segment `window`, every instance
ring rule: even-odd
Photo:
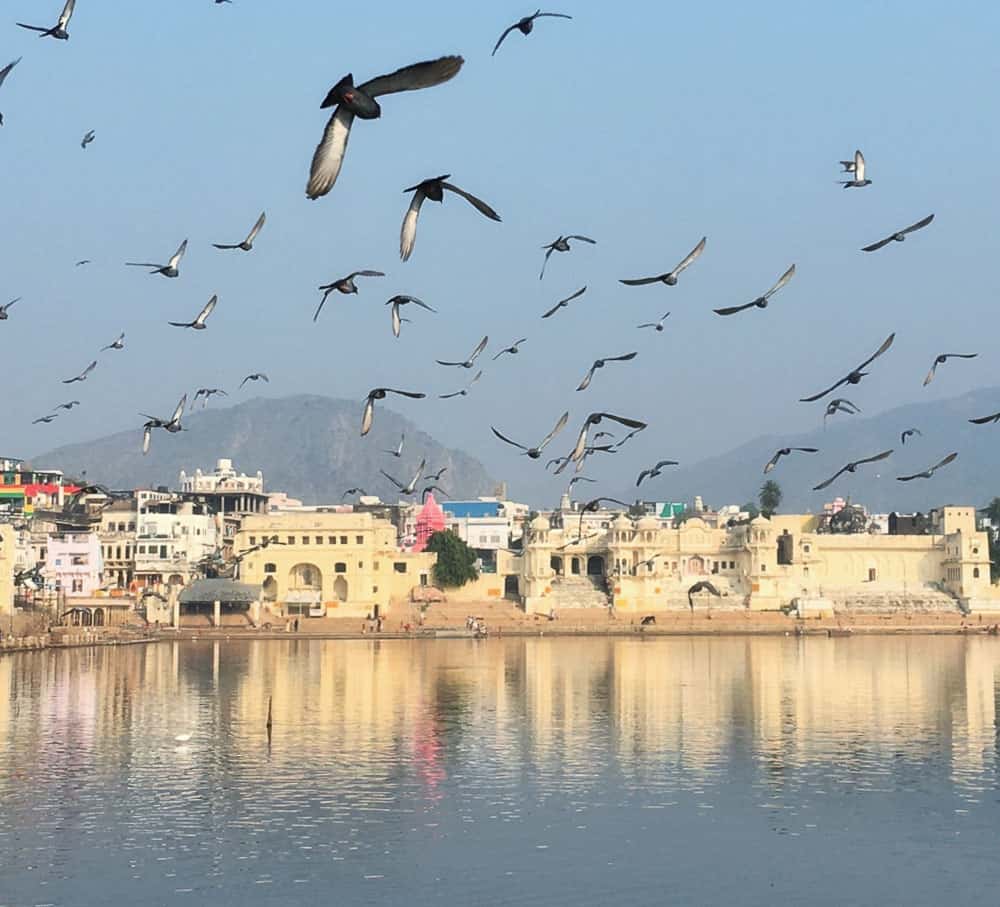
[[[277,572],[275,563],[268,563],[264,564],[264,572],[267,574],[272,574]]]
[[[146,547],[145,545],[141,545],[139,546],[138,547],[138,553],[143,554],[147,553],[146,552]],[[59,561],[56,562],[59,563]]]
[[[979,553],[979,548],[977,547],[973,547],[972,550],[972,554],[974,555],[978,555]]]
[[[337,537],[335,536],[329,536],[328,539],[328,544],[331,545],[336,545],[337,543]]]
[[[302,545],[308,545],[310,541],[309,537],[307,536],[303,536],[302,539]]]
[[[379,589],[380,588],[376,585],[375,584],[372,588],[373,594],[377,594]]]
[[[868,582],[875,582],[877,578],[877,573],[876,568],[868,568]]]
[[[317,545],[322,545],[323,543],[323,537],[321,536],[315,536],[314,539],[314,543]]]
[[[359,570],[363,569],[363,561],[359,561],[358,564],[358,568]]]
[[[393,566],[395,572],[401,574],[407,574],[407,564],[404,562],[395,562]]]
[[[973,578],[975,579],[979,579],[980,577],[980,568],[978,567],[974,567],[973,570]]]
[[[166,545],[161,545],[159,550],[159,554],[160,558],[165,559],[168,557],[168,550]]]
[[[288,536],[286,540],[288,545],[294,545],[295,543],[295,537],[293,536]]]
[[[250,537],[249,535],[249,545],[252,547],[256,545],[256,537],[251,535]]]
[[[84,554],[79,555],[71,555],[71,566],[86,566],[89,564],[89,560],[88,555]]]
[[[83,583],[82,579],[72,579],[71,591],[75,593],[82,593],[83,589]]]
[[[342,535],[341,537],[340,535],[340,544],[343,545],[347,545],[348,543],[348,538],[346,535]]]
[[[767,569],[765,564],[761,564],[760,568],[760,572],[762,573],[766,572],[766,568]]]
[[[803,550],[806,554],[810,553],[811,549],[811,545],[809,544],[804,544],[803,546]]]
[[[360,546],[364,544],[364,537],[361,535],[357,535],[356,538],[356,544]]]
[[[347,572],[347,567],[346,563],[342,562],[337,562],[334,567],[335,573],[339,574],[343,574]]]
[[[376,561],[374,562],[373,563],[373,571],[378,572],[380,568],[380,562]]]

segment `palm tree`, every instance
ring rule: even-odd
[[[782,491],[778,483],[772,480],[767,480],[761,487],[759,494],[760,509],[763,516],[769,519],[777,510],[780,505],[783,495]]]

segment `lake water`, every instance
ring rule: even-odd
[[[1000,874],[997,703],[1000,639],[925,638],[571,639],[195,642],[27,654],[0,658],[0,905],[184,905],[393,904],[618,905],[790,903],[948,905],[997,903]],[[268,697],[274,700],[273,738],[269,747],[265,727]]]

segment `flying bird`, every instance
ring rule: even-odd
[[[648,478],[654,478],[660,476],[663,468],[667,466],[675,466],[679,465],[678,461],[668,460],[659,460],[653,467],[644,469],[639,474],[636,483],[636,487],[640,486],[643,481]]]
[[[73,13],[76,0],[67,0],[55,26],[48,28],[24,24],[19,22],[15,23],[20,27],[35,31],[40,32],[40,37],[51,37],[61,40],[69,40],[68,25]]]
[[[972,424],[981,425],[1000,422],[1000,412],[982,417],[967,420]]]
[[[47,424],[51,422],[56,418],[56,414],[51,414],[33,420],[31,424],[38,424],[42,423]]]
[[[391,450],[383,450],[383,452],[398,458],[401,458],[404,446],[405,438],[405,433],[401,435],[400,440],[396,448]]]
[[[928,479],[932,477],[936,471],[953,462],[958,456],[958,452],[952,452],[939,462],[924,471],[909,475],[897,477],[897,480],[905,482],[921,478]]]
[[[621,279],[620,282],[629,286],[642,286],[661,282],[668,286],[673,286],[677,284],[679,275],[697,259],[703,252],[708,238],[704,236],[689,254],[671,271],[652,277],[633,279]]]
[[[342,500],[352,495],[367,496],[367,492],[363,488],[357,487],[353,487],[346,490],[345,491],[342,496]]]
[[[906,441],[909,437],[916,436],[922,436],[922,432],[916,428],[910,428],[903,431],[900,436],[901,444],[905,445]]]
[[[181,423],[182,414],[186,405],[187,396],[185,393],[178,403],[169,419],[164,419],[140,413],[147,421],[144,425],[142,451],[144,455],[148,453],[153,429],[160,428],[170,433],[176,433],[184,430]]]
[[[871,184],[871,180],[866,178],[866,166],[864,157],[861,150],[856,150],[853,161],[841,161],[843,172],[853,174],[853,179],[840,181],[844,188],[862,188]]]
[[[413,392],[389,388],[375,388],[368,393],[364,407],[362,421],[361,436],[367,435],[373,423],[374,415],[374,405],[375,401],[384,399],[390,393],[414,399],[423,399],[427,395],[423,393]]]
[[[207,406],[208,399],[214,395],[228,396],[227,392],[220,388],[200,388],[196,390],[193,399],[193,406],[200,398],[204,398],[204,402],[203,406]]]
[[[559,309],[568,307],[569,303],[583,295],[587,291],[587,286],[585,286],[564,299],[560,300],[557,304],[547,311],[541,316],[543,319],[548,318],[557,312]]]
[[[770,297],[785,286],[795,274],[795,266],[793,263],[772,287],[763,295],[748,303],[742,305],[716,309],[714,310],[716,314],[723,316],[727,316],[755,307],[763,309],[767,307]]]
[[[806,398],[800,398],[800,402],[813,402],[822,398],[841,386],[846,384],[857,385],[868,373],[863,370],[872,363],[889,349],[894,341],[895,333],[891,333],[875,353],[841,379],[827,389]]]
[[[61,383],[68,384],[85,381],[90,373],[96,368],[97,362],[95,359],[77,376],[70,379],[64,379]]]
[[[949,353],[939,355],[935,358],[933,363],[923,382],[923,386],[927,386],[934,379],[938,366],[944,364],[948,359],[953,358],[969,359],[976,358],[979,354],[961,354]]]
[[[576,389],[578,391],[582,391],[588,388],[596,371],[604,367],[608,362],[623,361],[631,361],[637,356],[637,352],[631,352],[631,353],[599,359],[595,360],[585,376]]]
[[[447,466],[440,468],[436,473],[428,473],[425,477],[428,481],[435,482],[439,481],[442,475],[448,468]]]
[[[142,263],[126,262],[126,266],[135,266],[152,268],[150,274],[160,274],[165,277],[176,278],[179,274],[179,264],[186,251],[187,245],[187,239],[185,239],[171,258],[166,265],[162,265],[151,263]]]
[[[445,366],[452,366],[470,369],[474,366],[475,361],[484,350],[488,343],[488,336],[485,335],[473,351],[468,359],[456,362],[450,361],[434,360],[439,364]]]
[[[656,322],[642,324],[638,325],[638,329],[651,328],[655,329],[656,332],[660,332],[664,331],[664,322],[671,312],[667,312]]]
[[[237,249],[248,252],[252,250],[254,241],[265,223],[266,219],[266,213],[262,212],[249,233],[243,241],[233,244],[224,244],[212,243],[215,248],[223,250],[233,250]]]
[[[404,485],[383,470],[379,470],[381,474],[396,486],[401,495],[408,496],[414,493],[417,485],[421,479],[425,466],[425,460],[421,460],[416,472],[408,483]]]
[[[783,447],[778,450],[768,462],[763,469],[764,474],[770,473],[775,468],[782,457],[790,455],[792,452],[817,453],[819,449],[808,447]]]
[[[20,301],[22,297],[18,297],[5,304],[0,306],[0,321],[8,320],[9,316],[8,312],[16,303]]]
[[[83,259],[75,262],[74,267],[80,267],[91,263],[91,259]]]
[[[65,410],[69,411],[75,406],[80,405],[80,401],[76,400],[72,400],[58,405],[53,409],[58,410]]]
[[[378,119],[381,115],[381,107],[375,99],[380,96],[393,93],[430,88],[448,81],[458,73],[464,62],[461,56],[445,56],[436,60],[421,62],[375,78],[358,86],[354,86],[353,75],[349,73],[329,91],[320,108],[335,108],[326,126],[323,137],[313,156],[306,193],[308,198],[316,199],[327,194],[336,182],[342,165],[352,125],[356,116],[365,119]]]
[[[20,61],[20,57],[0,69],[0,85],[1,87],[7,77],[13,69]],[[0,112],[0,126],[3,126],[3,116]]]
[[[465,388],[455,392],[439,395],[439,399],[448,399],[460,396],[467,396],[469,392],[469,388],[480,379],[483,373],[480,369]]]
[[[716,586],[709,581],[703,580],[694,584],[688,589],[687,593],[690,611],[694,611],[694,601],[693,596],[700,592],[707,592],[716,597],[721,597],[721,593]]]
[[[639,433],[644,428],[635,428],[627,433],[623,438],[615,443],[614,446],[616,450],[620,449],[626,443]]]
[[[576,443],[570,456],[570,460],[578,462],[582,459],[587,443],[588,434],[590,427],[599,424],[606,419],[638,431],[647,428],[647,423],[637,420],[604,412],[596,412],[588,415],[580,431]]]
[[[197,330],[204,330],[207,328],[206,321],[213,311],[217,304],[218,299],[217,295],[213,295],[198,314],[192,322],[184,323],[172,322],[168,322],[168,325]]]
[[[448,498],[450,496],[448,492],[440,486],[435,483],[431,483],[423,488],[421,491],[421,502],[424,503],[428,494],[430,494],[436,491],[441,495]]]
[[[519,345],[526,342],[527,338],[522,338],[517,340],[510,346],[502,349],[492,358],[495,361],[505,354],[510,354],[515,355],[519,353]]]
[[[893,241],[901,242],[905,240],[907,234],[921,229],[927,226],[933,221],[935,215],[931,214],[921,220],[899,231],[894,233],[883,239],[862,248],[862,251],[869,252],[877,251]]]
[[[490,56],[495,55],[497,51],[508,35],[515,30],[519,31],[525,36],[529,35],[533,30],[536,19],[544,17],[551,17],[569,19],[573,17],[569,15],[560,13],[543,12],[538,9],[534,14],[524,17],[517,22],[505,29],[498,40]]]
[[[266,383],[269,383],[269,378],[267,374],[263,373],[252,373],[243,378],[239,386],[240,390],[249,381],[254,381],[254,382],[262,380]]]
[[[516,447],[522,450],[523,454],[534,460],[539,459],[544,449],[565,426],[569,418],[569,414],[567,410],[559,419],[553,428],[537,446],[533,447],[529,447],[512,440],[501,433],[495,427],[491,426],[492,431],[496,437],[508,444]]]
[[[853,474],[857,469],[861,465],[880,461],[885,459],[893,453],[891,449],[869,457],[850,462],[831,477],[813,488],[814,491],[822,490],[830,485],[841,475],[845,473],[849,473]]]
[[[861,409],[850,401],[843,398],[836,398],[828,403],[824,415],[824,428],[829,417],[834,415],[838,412],[842,412],[846,414],[859,414]]]
[[[595,479],[590,478],[580,475],[574,475],[569,481],[567,488],[567,493],[570,493],[576,483],[581,482],[596,483]]]
[[[580,518],[578,531],[578,535],[582,535],[583,516],[587,513],[591,513],[596,512],[600,509],[600,505],[605,502],[609,503],[613,503],[627,509],[629,505],[617,499],[606,497],[599,497],[588,501],[580,506]]]
[[[122,350],[125,345],[125,333],[121,332],[117,338],[109,344],[101,348],[101,352],[108,350]]]
[[[81,148],[86,149],[88,145],[92,143],[96,137],[96,134],[94,130],[89,130],[85,134],[81,140]]]
[[[373,270],[358,270],[345,277],[324,285],[319,286],[318,289],[325,292],[313,318],[314,322],[318,319],[320,312],[328,297],[333,292],[338,292],[342,294],[358,294],[358,289],[355,281],[355,277],[382,277],[386,275],[382,272]]]
[[[478,198],[447,181],[451,174],[425,180],[404,190],[414,194],[403,220],[400,239],[400,256],[404,262],[410,258],[415,244],[417,224],[421,208],[425,198],[437,202],[443,202],[444,192],[449,191],[462,197],[487,218],[498,222],[502,219],[491,207]]]
[[[580,235],[569,235],[565,236],[559,235],[556,240],[549,244],[541,246],[546,250],[539,279],[542,279],[549,259],[553,252],[567,252],[571,250],[570,241],[575,240],[585,242],[591,244],[596,244],[596,240]]]
[[[400,334],[402,319],[400,315],[400,307],[407,304],[415,304],[435,314],[436,310],[422,301],[414,297],[407,295],[396,295],[387,301],[385,305],[391,305],[391,322],[393,335],[398,338]]]

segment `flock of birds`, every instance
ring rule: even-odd
[[[380,97],[436,87],[458,76],[464,64],[462,56],[449,55],[411,65],[357,84],[352,74],[345,75],[327,93],[320,106],[332,110],[311,162],[306,189],[308,199],[320,199],[331,191],[340,175],[354,121],[381,118]],[[586,417],[570,450],[546,462],[559,475],[572,465],[576,473],[569,484],[594,481],[579,474],[590,456],[614,453],[648,426],[644,420],[597,410]],[[403,191],[411,195],[400,229],[400,259],[406,263],[414,253],[420,216],[426,201],[442,203],[449,197],[461,198],[486,219],[499,223],[502,218],[489,203],[455,184],[447,174],[425,179]],[[800,399],[804,404],[824,400],[844,386],[857,386],[895,342],[891,333],[872,355],[823,390]],[[708,245],[704,236],[671,270],[646,277],[621,279],[628,288],[655,285],[676,287],[682,274],[699,260]],[[745,303],[713,309],[719,317],[729,317],[766,307],[795,278],[795,264],[791,264],[767,291]],[[318,287],[322,295],[312,319],[316,322],[331,294],[359,294],[358,278],[384,278],[385,272],[362,268]],[[368,392],[361,415],[361,435],[366,437],[374,424],[376,403],[390,396],[420,400],[428,395],[420,391],[378,386]],[[552,430],[535,445],[523,444],[491,425],[494,437],[536,461],[569,423],[568,410],[557,419]],[[188,399],[185,393],[168,419],[144,414],[142,450],[148,452],[153,431],[180,432]],[[424,459],[405,483],[381,471],[403,496],[444,490],[435,484],[445,470],[425,475]],[[403,310],[436,312],[428,303],[409,295],[397,295],[387,300],[393,337],[402,336]],[[864,156],[859,149],[850,160],[841,161],[841,184],[846,189],[862,189],[872,186]],[[492,51],[494,56],[513,32],[530,35],[539,19],[572,19],[568,14],[538,10],[504,29]],[[596,245],[594,238],[572,232],[542,246],[544,256],[538,280],[542,280],[553,253],[569,254],[577,243]],[[55,25],[49,27],[16,23],[45,37],[67,41],[76,0],[67,0]],[[177,279],[187,247],[186,238],[166,263],[126,262],[126,266],[148,268],[151,275]],[[930,226],[935,216],[931,214],[862,248],[871,254]],[[637,350],[595,359],[576,388],[577,393],[587,391],[599,371],[611,364],[635,361]],[[848,463],[813,489],[824,490],[843,475],[888,458],[895,452],[891,448]],[[472,370],[489,347],[489,336],[484,336],[465,358],[436,360],[439,366]],[[251,252],[267,219],[263,211],[245,238],[237,243],[213,243],[218,250]],[[169,321],[173,327],[204,331],[219,299],[214,294],[191,321]],[[861,412],[849,399],[836,397],[825,402],[824,422],[835,415]],[[941,353],[935,359],[923,382],[926,387],[949,359],[973,359],[977,353]],[[783,447],[763,466],[765,475],[775,469],[781,459],[794,453],[817,454],[817,447]],[[896,478],[904,482],[931,477],[958,457],[953,451],[926,470]],[[547,320],[581,299],[588,289],[585,285],[544,312],[540,317]],[[678,462],[663,458],[637,475],[636,487]],[[65,402],[34,422],[44,424],[81,403],[76,400]],[[492,361],[517,353],[528,338],[522,337],[492,354]],[[442,400],[467,395],[483,373],[479,372],[456,391],[439,395]],[[582,505],[581,514],[594,511],[604,502],[627,506],[614,498],[597,497]],[[192,403],[225,394],[222,388],[198,388]],[[639,324],[637,329],[664,332],[669,310],[656,321]],[[85,381],[98,364],[96,358],[79,374],[62,382],[68,385]],[[999,412],[971,420],[975,424],[1000,423]],[[259,371],[245,376],[239,385],[270,379]],[[608,430],[593,431],[607,422],[626,432],[620,439]],[[21,58],[0,69],[1,87]],[[100,352],[124,349],[124,333]],[[0,307],[0,321],[6,320],[17,298]],[[900,443],[922,434],[917,427],[902,432]],[[96,139],[93,129],[80,142],[84,149]],[[402,459],[404,439],[389,455]],[[343,496],[365,493],[363,489],[351,488]],[[232,0],[213,0],[218,5]]]

